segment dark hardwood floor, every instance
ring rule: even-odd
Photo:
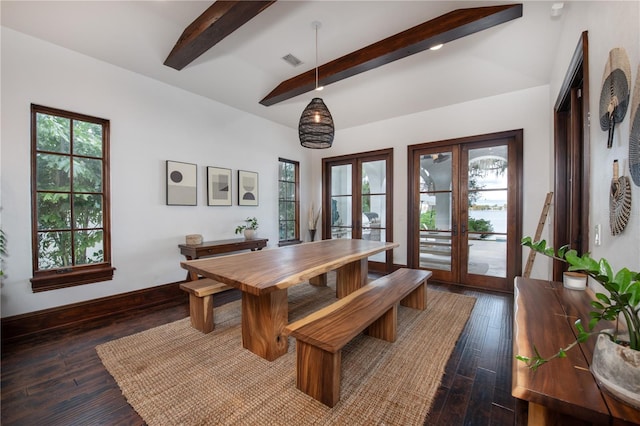
[[[143,425],[143,421],[127,403],[113,379],[103,366],[95,350],[96,345],[186,317],[188,313],[188,305],[183,303],[178,305],[157,307],[152,310],[134,311],[85,324],[81,327],[65,328],[7,342],[2,346],[1,399],[1,422],[3,426],[18,425]],[[430,290],[453,292],[477,297],[476,305],[449,361],[426,425],[514,425],[522,417],[511,394],[513,299],[512,295],[476,291],[454,286],[429,285]],[[234,290],[216,295],[216,305],[239,299],[239,293]]]

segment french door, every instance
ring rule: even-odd
[[[393,185],[392,173],[393,157],[393,149],[381,150],[322,159],[323,175],[323,239],[343,238],[382,241],[393,241],[392,189]],[[392,251],[390,250],[369,257],[369,269],[388,273],[392,266]]]
[[[409,267],[432,270],[433,280],[460,284],[502,291],[513,291],[513,277],[520,273],[521,265],[521,196],[522,130],[409,146],[409,156],[408,263]]]

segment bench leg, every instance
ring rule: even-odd
[[[208,333],[214,330],[213,296],[211,295],[203,297],[198,297],[191,294],[189,296],[190,320],[192,327],[204,333]]]
[[[330,407],[335,406],[340,398],[341,362],[341,351],[334,353],[327,352],[315,346],[296,340],[296,382],[297,388],[317,400]]]
[[[427,294],[426,287],[427,281],[425,280],[411,293],[408,296],[401,300],[401,305],[415,309],[422,310],[426,310],[427,300]]]
[[[397,318],[398,304],[396,303],[378,319],[375,321],[365,329],[365,334],[369,336],[390,342],[395,342],[397,337]]]

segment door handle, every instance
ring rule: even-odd
[[[465,235],[467,231],[467,229],[466,225],[462,225],[461,235]]]
[[[458,225],[454,224],[452,226],[452,236],[457,236],[457,226]]]

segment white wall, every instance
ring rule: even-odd
[[[208,165],[259,172],[261,194],[276,194],[278,155],[302,162],[302,235],[306,235],[306,213],[312,199],[318,204],[321,192],[321,157],[394,147],[394,230],[400,248],[395,251],[394,263],[406,264],[407,145],[522,128],[524,132],[524,235],[534,235],[545,194],[552,189],[552,108],[581,31],[589,30],[591,109],[594,124],[591,128],[591,228],[598,222],[604,227],[602,247],[591,247],[595,257],[609,257],[614,267],[640,268],[639,189],[633,184],[633,215],[623,235],[615,237],[608,235],[608,200],[612,159],[620,159],[624,171],[628,166],[629,113],[617,129],[613,149],[606,149],[605,135],[597,124],[599,90],[608,53],[612,47],[625,47],[631,60],[633,82],[640,62],[639,2],[565,2],[565,28],[558,45],[551,84],[348,129],[337,130],[334,146],[329,150],[307,151],[300,148],[295,131],[121,69],[6,29],[2,28],[0,163],[2,226],[7,233],[9,256],[3,267],[6,274],[1,291],[3,317],[177,281],[186,275],[179,267],[180,256],[176,247],[188,233],[202,233],[206,239],[232,238],[234,227],[249,215],[256,215],[261,221],[260,235],[269,238],[271,247],[277,242],[277,200],[261,197],[259,207],[237,207],[214,207],[206,207],[204,167]],[[33,294],[30,285],[31,272],[29,103],[35,103],[110,119],[111,127],[113,262],[117,269],[113,281]],[[164,196],[164,162],[170,160],[198,163],[198,207],[165,206]],[[538,255],[532,277],[549,278],[550,263]],[[549,238],[547,225],[543,238]]]
[[[279,156],[301,162],[301,179],[303,187],[309,185],[311,169],[309,152],[300,148],[296,131],[142,76],[2,27],[1,100],[1,186],[2,226],[7,235],[9,255],[3,265],[5,275],[1,290],[1,316],[5,317],[182,280],[186,274],[178,264],[182,260],[177,245],[184,242],[185,234],[201,233],[206,240],[233,238],[235,226],[243,223],[244,218],[255,215],[260,221],[259,236],[269,238],[269,246],[276,246],[278,239],[277,173]],[[108,119],[111,123],[112,260],[116,270],[112,281],[38,293],[31,292],[30,163],[30,103],[39,104]],[[198,164],[198,207],[165,206],[165,163],[166,159]],[[206,202],[206,165],[233,169],[233,207],[207,207]],[[237,200],[237,169],[259,172],[259,207],[238,207]],[[302,193],[302,206],[310,204]]]
[[[332,148],[315,153],[314,174],[320,175],[320,158],[394,147],[394,240],[401,245],[394,252],[394,263],[406,264],[407,254],[406,222],[407,216],[407,146],[422,143],[524,128],[524,169],[523,174],[524,208],[523,229],[524,235],[534,235],[546,194],[551,186],[550,179],[551,160],[550,155],[551,114],[548,107],[550,101],[548,85],[423,112],[344,130],[338,130]],[[545,269],[546,259],[537,259],[534,271]],[[318,176],[314,181],[321,181]]]
[[[582,32],[588,30],[589,74],[590,100],[589,108],[591,116],[590,141],[591,159],[590,214],[589,219],[591,240],[589,246],[593,257],[597,259],[603,257],[609,260],[615,270],[626,267],[636,271],[640,269],[640,190],[632,183],[632,214],[627,226],[621,235],[611,236],[609,224],[609,195],[612,176],[612,163],[616,158],[620,162],[620,175],[625,174],[630,177],[628,166],[630,123],[630,107],[623,122],[616,126],[612,149],[607,149],[607,133],[599,127],[599,103],[604,71],[610,50],[617,47],[625,48],[631,64],[631,94],[633,98],[633,85],[636,79],[640,62],[640,1],[598,1],[596,2],[566,2],[564,31],[558,45],[558,50],[551,82],[551,109],[555,101],[572,56]],[[596,223],[602,226],[602,246],[595,246],[594,240]]]

